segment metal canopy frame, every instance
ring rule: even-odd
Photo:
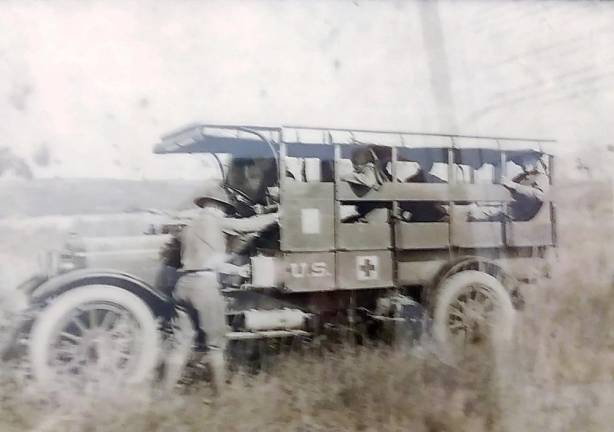
[[[230,153],[239,157],[257,157],[272,150],[278,154],[280,143],[302,146],[320,145],[331,146],[336,144],[345,145],[374,145],[383,147],[417,149],[446,148],[467,150],[476,149],[518,152],[535,150],[550,155],[543,149],[544,144],[557,142],[551,139],[469,135],[404,131],[331,128],[304,126],[286,126],[274,127],[242,125],[196,124],[191,124],[162,136],[162,140],[154,148],[154,153]]]

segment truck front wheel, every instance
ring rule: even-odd
[[[65,383],[105,382],[132,383],[142,382],[150,377],[157,366],[160,348],[157,322],[149,307],[136,295],[119,287],[106,285],[88,285],[69,290],[51,301],[50,305],[44,309],[36,319],[30,335],[29,356],[34,378],[43,384],[55,381]]]

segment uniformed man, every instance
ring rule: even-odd
[[[205,335],[207,347],[197,345],[196,350],[203,351],[208,348],[207,359],[216,391],[220,392],[225,381],[225,367],[224,356],[227,328],[225,315],[226,307],[218,279],[219,274],[238,275],[246,278],[249,274],[249,265],[239,266],[228,263],[226,236],[260,231],[277,222],[278,218],[276,213],[262,215],[240,219],[228,217],[233,207],[225,190],[217,182],[208,185],[200,195],[194,199],[194,203],[203,210],[181,232],[181,275],[177,283],[174,295],[176,299],[192,305],[198,313],[199,330]]]
[[[406,201],[400,203],[401,216],[404,221],[411,222],[440,222],[448,220],[448,212],[444,206],[439,203],[432,201]],[[404,180],[407,183],[447,183],[443,179],[431,173],[434,163],[431,158],[426,160],[416,160],[418,167],[418,171],[411,176]]]
[[[378,165],[379,160],[372,148],[368,147],[358,147],[352,152],[351,159],[353,167],[353,172],[345,175],[341,176],[341,180],[349,183],[352,185],[365,188],[365,192],[369,190],[379,190],[383,183],[390,181],[389,175]]]
[[[508,207],[508,215],[504,214],[502,209],[474,206],[470,210],[468,216],[468,220],[475,221],[500,221],[508,218],[514,221],[528,221],[535,217],[541,208],[545,199],[546,193],[549,187],[549,180],[542,157],[542,153],[535,151],[531,151],[509,158],[521,167],[523,172],[512,179],[503,178],[501,184],[511,192],[513,200]]]
[[[362,196],[372,190],[378,191],[384,183],[391,181],[391,176],[381,167],[381,162],[371,147],[368,146],[358,147],[352,152],[351,159],[354,171],[340,177],[340,180],[349,183],[357,196]],[[361,221],[364,222],[379,221],[380,213],[373,210],[383,208],[381,203],[368,201],[364,201],[355,205],[355,210],[353,214],[344,218],[343,222],[348,223]]]

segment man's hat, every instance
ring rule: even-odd
[[[543,153],[539,151],[534,149],[529,150],[525,151],[511,155],[510,160],[516,163],[521,163],[526,160],[539,160],[543,157]]]
[[[353,150],[351,156],[351,160],[353,164],[358,165],[364,165],[368,163],[376,162],[377,158],[372,148],[368,147],[358,147]]]
[[[229,210],[234,209],[234,205],[232,204],[226,191],[220,184],[214,183],[207,183],[201,192],[195,197],[193,201],[195,205],[199,207],[203,207],[207,202],[216,202],[225,205]]]

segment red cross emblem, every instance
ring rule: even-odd
[[[378,271],[379,257],[375,256],[360,256],[356,258],[356,274],[358,280],[375,280],[379,278]]]

